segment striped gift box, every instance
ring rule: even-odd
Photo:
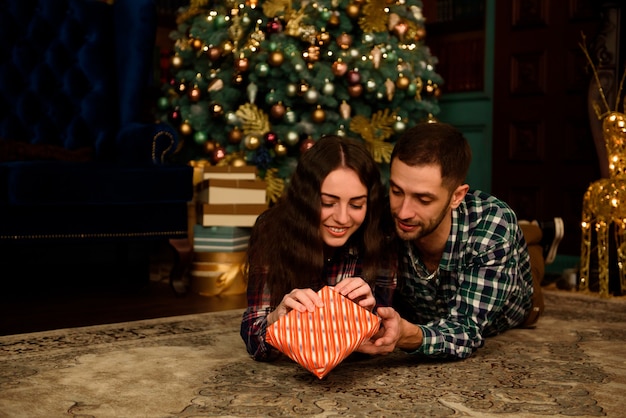
[[[326,286],[318,292],[324,302],[324,307],[317,309],[313,312],[307,312],[301,313],[293,310],[268,327],[266,333],[266,341],[321,379],[353,352],[362,342],[371,337],[378,331],[380,324],[380,319],[375,315],[335,291],[330,287]]]

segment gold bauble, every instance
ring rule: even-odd
[[[313,111],[311,118],[313,122],[318,123],[322,123],[325,121],[326,115],[325,111],[319,106]]]
[[[350,3],[346,8],[346,13],[350,18],[354,19],[358,17],[360,13],[360,7],[358,4],[354,3]]]
[[[235,157],[230,161],[229,165],[235,167],[242,167],[248,165],[243,157]]]
[[[277,67],[283,64],[284,60],[284,56],[282,52],[278,51],[272,51],[268,57],[268,62],[271,66],[276,67]]]
[[[202,49],[203,45],[204,45],[202,41],[202,40],[195,38],[197,39],[193,39],[193,40],[191,43],[193,49],[198,50]]]
[[[331,38],[331,37],[330,33],[323,31],[325,32],[321,32],[316,35],[317,44],[320,46],[324,46],[328,44],[330,42]]]
[[[193,130],[189,122],[186,121],[182,123],[181,124],[179,128],[179,129],[181,133],[182,134],[186,136],[191,134]]]
[[[252,134],[248,134],[244,139],[244,144],[247,150],[255,150],[260,146],[261,142],[261,140],[259,136]]]
[[[243,138],[243,131],[237,127],[235,127],[229,132],[228,139],[231,144],[239,144]]]
[[[328,25],[334,27],[335,27],[339,26],[340,22],[339,14],[333,13],[330,17],[328,21]]]
[[[233,52],[234,48],[234,46],[231,41],[227,41],[222,44],[223,54],[226,55],[227,55]]]
[[[400,75],[396,81],[396,85],[398,89],[404,90],[408,88],[410,84],[410,79],[407,77],[403,75]]]
[[[206,141],[203,145],[203,151],[207,154],[212,154],[214,150],[215,150],[217,145],[216,144],[214,141]]]
[[[278,156],[285,156],[287,153],[287,148],[283,143],[279,142],[274,146],[274,148],[275,154]]]

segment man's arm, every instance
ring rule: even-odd
[[[381,331],[369,341],[366,341],[356,350],[362,353],[371,354],[388,354],[392,352],[397,348],[409,351],[417,350],[421,346],[423,339],[423,335],[420,327],[405,320],[391,307],[379,307],[376,314],[382,319]]]

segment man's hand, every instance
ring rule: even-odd
[[[379,307],[376,312],[382,321],[380,331],[368,341],[365,341],[356,351],[367,354],[376,355],[382,354],[383,355],[393,352],[396,348],[409,349],[417,349],[421,345],[423,336],[419,327],[401,318],[399,314],[391,307]]]

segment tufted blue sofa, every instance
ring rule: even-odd
[[[99,262],[121,267],[120,272],[131,266],[146,273],[151,250],[157,242],[187,237],[187,204],[192,198],[192,168],[171,162],[179,141],[176,133],[166,125],[155,122],[151,109],[154,87],[154,46],[156,31],[156,8],[151,0],[0,0],[0,262],[20,273],[39,263],[45,272],[58,263],[66,268],[91,261],[97,271]]]

